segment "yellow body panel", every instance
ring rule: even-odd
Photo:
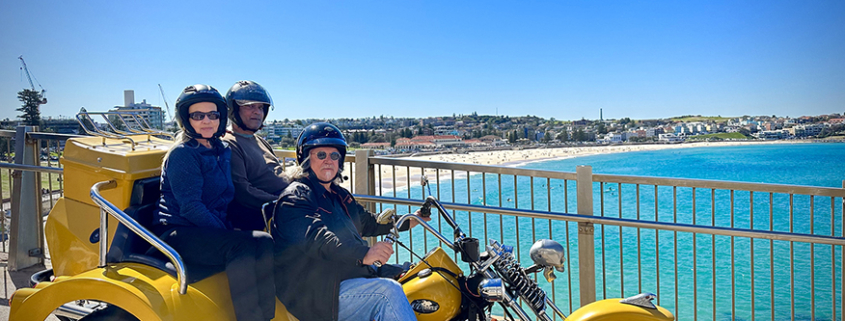
[[[130,144],[120,140],[95,137],[74,138],[67,140],[61,162],[64,167],[64,195],[52,209],[46,223],[45,234],[54,270],[54,275],[59,276],[75,275],[94,268],[98,261],[98,244],[90,242],[91,233],[99,227],[99,209],[91,200],[90,189],[97,182],[112,180],[117,181],[117,188],[102,191],[102,195],[121,210],[129,206],[134,180],[160,176],[162,159],[172,142],[153,137],[148,140],[146,135],[131,136],[138,144],[133,152]],[[117,228],[117,220],[110,216],[108,239],[109,244]]]
[[[98,263],[98,243],[91,243],[91,234],[99,228],[99,207],[65,198],[60,198],[54,206],[47,218],[44,230],[49,250],[50,250],[54,275],[59,276],[75,275],[96,267]],[[109,241],[113,237],[118,221],[109,215]]]
[[[450,320],[460,312],[461,300],[461,292],[456,288],[460,286],[457,279],[445,273],[439,274],[434,272],[426,277],[419,277],[417,273],[430,267],[424,263],[420,262],[409,270],[399,281],[403,285],[403,289],[409,301],[424,299],[436,302],[439,306],[438,310],[429,314],[416,313],[418,321],[435,321]],[[424,259],[432,266],[446,269],[457,275],[463,275],[462,271],[442,248],[438,247],[430,252]]]
[[[152,137],[149,142],[146,135],[131,136],[138,144],[133,152],[131,145],[115,139],[105,139],[96,137],[76,138],[67,141],[61,160],[64,169],[65,193],[63,197],[94,205],[90,197],[90,188],[97,182],[109,180],[115,180],[118,184],[117,188],[103,191],[102,195],[117,207],[123,209],[129,206],[132,185],[135,180],[152,177],[160,176],[162,160],[167,151],[171,146],[173,142]]]
[[[609,299],[594,302],[582,307],[572,313],[565,321],[601,321],[605,320],[610,321],[620,320],[639,321],[669,321],[674,320],[673,314],[665,308],[657,306],[657,309],[650,309],[632,305],[620,303],[621,298]]]
[[[65,303],[84,299],[101,301],[114,304],[131,313],[141,320],[187,320],[234,321],[235,317],[225,274],[219,273],[189,286],[187,293],[183,295],[178,294],[178,285],[174,277],[159,270],[145,265],[130,263],[123,263],[103,268],[97,268],[72,277],[61,277],[52,282],[41,282],[36,289],[23,289],[16,292],[11,307],[10,321],[43,320],[58,307]],[[292,320],[284,306],[276,300],[276,320]]]

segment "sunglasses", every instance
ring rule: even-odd
[[[325,160],[327,156],[330,156],[331,160],[336,161],[340,159],[341,155],[337,152],[333,152],[329,155],[324,151],[320,151],[316,153],[316,157],[320,160]]]
[[[203,120],[206,116],[207,117],[211,120],[218,120],[220,117],[220,113],[216,111],[206,113],[204,112],[194,112],[189,114],[189,116],[192,120],[199,121]]]

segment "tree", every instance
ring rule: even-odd
[[[604,123],[603,122],[599,122],[597,126],[596,131],[600,134],[607,134],[608,132]]]
[[[36,91],[27,89],[18,92],[18,98],[23,104],[23,106],[15,110],[22,112],[22,115],[17,117],[23,119],[24,124],[34,126],[40,125],[41,120],[39,106],[42,101],[42,98],[40,93]]]
[[[512,144],[516,143],[517,139],[517,136],[516,131],[513,131],[509,133],[508,137],[508,141],[511,145]]]
[[[586,133],[580,128],[578,128],[573,135],[572,140],[575,141],[586,141],[587,139]]]
[[[289,137],[283,137],[280,142],[280,144],[283,148],[285,147],[289,147],[294,146],[296,145],[296,141],[293,138]]]
[[[569,140],[568,133],[566,130],[562,130],[556,137],[558,141],[564,142]]]

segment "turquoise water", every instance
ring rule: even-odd
[[[716,319],[774,319],[823,320],[842,319],[842,249],[829,246],[762,240],[751,241],[746,238],[623,228],[596,225],[595,229],[596,287],[598,299],[628,296],[643,292],[658,293],[660,305],[670,310],[681,320],[709,320]],[[845,176],[845,144],[778,144],[770,145],[689,148],[590,156],[525,164],[524,168],[574,172],[577,165],[591,165],[595,174],[649,176],[836,187],[841,187]],[[764,230],[842,236],[842,198],[793,196],[790,210],[790,195],[782,194],[717,191],[696,189],[694,207],[692,188],[640,186],[638,201],[636,185],[594,185],[594,215],[645,220]],[[518,256],[526,267],[531,262],[527,252],[534,239],[551,238],[563,243],[570,251],[568,272],[559,274],[553,289],[544,279],[539,282],[554,298],[560,308],[571,311],[579,306],[577,239],[577,226],[572,223],[476,213],[456,212],[455,216],[466,233],[481,239],[493,238],[517,247]],[[473,174],[469,179],[445,180],[432,187],[444,202],[467,203],[575,213],[575,181],[517,178],[503,174],[500,185],[496,175]],[[402,239],[420,254],[437,245],[433,237],[417,233]],[[398,197],[421,198],[422,188],[396,192]],[[412,260],[407,252],[399,251],[398,261]],[[435,219],[433,225],[446,227],[445,223]],[[731,196],[735,204],[731,211]]]

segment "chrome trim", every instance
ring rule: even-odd
[[[551,298],[548,297],[550,296],[546,296],[546,302],[547,306],[550,306],[558,316],[565,320],[566,319],[566,315],[556,306]]]
[[[503,301],[506,291],[503,282],[500,278],[484,279],[478,286],[478,292],[481,297],[485,300],[489,302],[499,302]]]
[[[109,113],[90,113],[83,107],[75,117],[80,126],[87,134],[103,138],[103,145],[105,145],[105,139],[114,139],[125,140],[131,143],[131,147],[134,152],[135,148],[136,144],[134,140],[124,135],[116,133],[111,133],[100,130],[95,124],[94,120],[91,118],[90,114],[99,114],[104,118],[106,123],[115,131],[114,127],[109,121],[107,115]],[[91,124],[92,130],[89,130],[84,120],[88,120]]]
[[[656,294],[650,293],[642,293],[637,295],[626,298],[619,301],[621,303],[626,304],[652,309],[656,309],[656,306],[651,302],[657,298]]]
[[[530,249],[529,255],[535,264],[556,269],[560,272],[564,272],[565,264],[564,249],[562,245],[555,241],[547,239],[542,239],[535,242]]]
[[[520,320],[526,320],[530,321],[531,319],[522,307],[505,291],[503,294],[502,304],[503,303],[510,308],[515,311],[518,316]]]
[[[177,273],[177,280],[179,284],[179,293],[185,295],[187,290],[187,278],[185,265],[180,255],[175,250],[137,222],[105,199],[100,195],[100,190],[112,189],[118,187],[115,180],[99,182],[93,185],[90,192],[92,200],[101,208],[100,236],[100,266],[106,266],[107,244],[107,213],[114,217],[132,231],[150,244],[169,258],[174,265]]]
[[[407,221],[411,219],[417,221],[420,225],[433,234],[443,243],[451,249],[453,250],[457,250],[454,246],[453,242],[449,240],[438,231],[424,221],[419,217],[413,214],[406,214],[396,221],[394,229],[398,229],[399,226],[401,226]],[[357,194],[355,197],[358,198]]]

